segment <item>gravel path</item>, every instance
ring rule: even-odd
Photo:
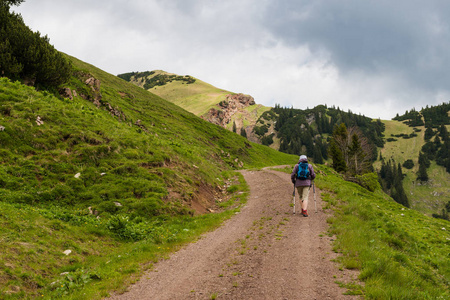
[[[218,229],[205,235],[195,243],[190,244],[172,255],[169,259],[158,262],[153,269],[145,274],[139,282],[130,287],[129,291],[121,295],[116,295],[108,299],[261,299],[350,299],[355,297],[343,295],[345,289],[339,287],[334,281],[349,281],[349,271],[340,271],[337,265],[330,260],[337,256],[331,249],[332,237],[326,236],[327,225],[326,220],[327,214],[323,212],[320,191],[316,190],[316,197],[318,213],[314,212],[313,194],[311,189],[308,211],[311,217],[306,218],[297,213],[293,215],[291,206],[293,188],[288,174],[271,170],[241,171],[250,187],[250,195],[247,203],[240,213],[226,222]],[[296,209],[301,208],[297,201]]]

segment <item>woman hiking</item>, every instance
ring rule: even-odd
[[[312,180],[314,180],[316,176],[312,165],[308,163],[307,155],[301,155],[298,164],[296,164],[291,175],[291,180],[298,192],[299,198],[302,203],[302,208],[301,213],[304,217],[308,217],[307,209],[309,192],[312,185]]]

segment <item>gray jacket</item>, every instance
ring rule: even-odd
[[[295,166],[292,173],[291,174],[291,180],[294,185],[295,183],[295,187],[304,186],[311,186],[312,182],[312,180],[314,180],[316,176],[313,168],[311,164],[308,164],[308,167],[310,174],[309,178],[305,180],[299,179],[296,177],[298,172],[299,164],[299,163],[303,162],[307,162],[307,160],[303,159],[304,160],[299,160],[299,161]]]

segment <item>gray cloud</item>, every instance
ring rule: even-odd
[[[397,1],[273,0],[170,0],[112,0],[104,1],[76,0],[58,1],[46,0],[34,1],[28,0],[16,9],[32,29],[48,35],[57,49],[93,64],[113,74],[159,69],[181,74],[189,74],[223,89],[251,94],[257,102],[269,106],[276,104],[304,108],[326,103],[373,117],[390,118],[414,107],[438,104],[450,98],[449,75],[450,55],[448,51],[450,42],[450,3],[443,1]]]
[[[445,1],[355,1],[282,1],[272,2],[267,11],[267,19],[272,15],[279,16],[272,24],[266,22],[266,27],[278,37],[290,44],[297,45],[307,45],[315,53],[326,52],[330,57],[330,61],[337,66],[344,75],[349,72],[363,72],[369,75],[386,73],[404,78],[415,86],[421,86],[426,89],[438,90],[443,88],[448,89],[450,76],[447,70],[450,60],[450,32],[449,27],[450,3]]]

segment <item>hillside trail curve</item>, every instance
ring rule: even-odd
[[[317,213],[314,212],[313,192],[311,188],[308,209],[310,217],[303,217],[298,212],[294,214],[291,206],[293,186],[289,174],[270,169],[265,169],[258,171],[241,171],[250,188],[248,201],[241,211],[216,230],[203,235],[199,240],[186,246],[171,255],[169,259],[161,260],[125,293],[114,295],[108,299],[118,300],[141,299],[284,299],[355,299],[355,296],[343,295],[346,289],[339,287],[336,281],[347,282],[353,277],[347,270],[339,270],[339,266],[331,260],[338,256],[332,251],[331,242],[334,239],[326,234],[328,226],[326,220],[329,216],[322,208],[321,192],[316,188]],[[301,209],[297,199],[296,210]]]

